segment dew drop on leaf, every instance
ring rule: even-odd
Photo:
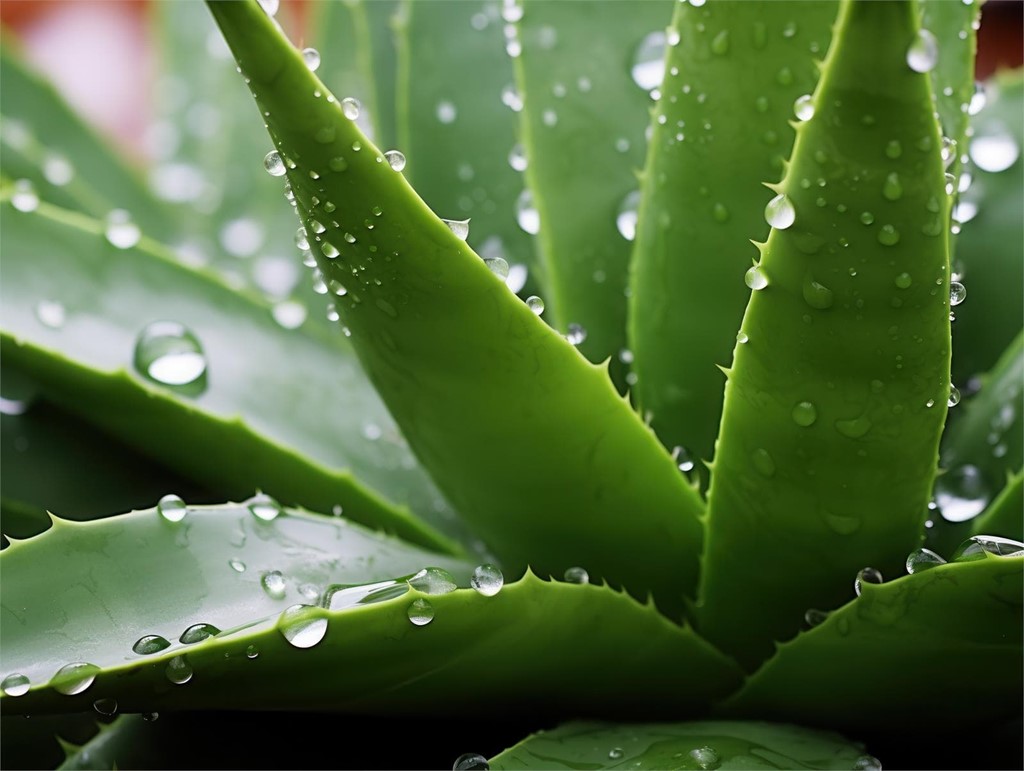
[[[866,567],[859,571],[855,579],[854,586],[855,592],[857,596],[861,595],[862,589],[865,584],[880,584],[884,581],[881,574],[877,569],[870,567]]]
[[[536,295],[532,295],[526,299],[527,306],[534,314],[539,316],[544,312],[545,306],[543,299]]]
[[[384,153],[384,158],[392,169],[397,172],[402,172],[406,165],[406,158],[403,153],[397,150],[389,150]]]
[[[828,613],[814,608],[810,608],[805,612],[804,617],[805,623],[810,627],[815,627],[826,621],[829,615]]]
[[[179,496],[172,494],[164,495],[158,502],[157,507],[157,512],[164,520],[174,523],[181,522],[185,517],[188,511],[187,505]]]
[[[280,504],[273,498],[263,493],[259,493],[247,502],[247,507],[250,513],[257,519],[261,521],[271,521],[277,518],[282,512]]]
[[[982,512],[989,502],[991,492],[980,470],[974,464],[964,464],[951,469],[936,479],[935,486],[935,499],[942,517],[949,522],[962,522],[972,519]]]
[[[273,599],[281,599],[285,596],[286,588],[286,584],[282,574],[279,570],[265,572],[261,577],[261,586],[266,594]]]
[[[608,751],[608,758],[612,760],[618,760],[624,758],[624,750],[619,747],[614,747]]]
[[[11,204],[16,210],[27,213],[33,211],[38,207],[40,200],[31,181],[24,179],[19,179],[14,183],[11,198]]]
[[[342,111],[346,118],[354,121],[359,118],[361,106],[355,98],[347,97],[340,102]]]
[[[640,88],[649,92],[661,85],[664,75],[664,62],[667,40],[665,32],[660,30],[649,33],[642,39],[635,51],[630,72],[633,80]]]
[[[814,115],[815,109],[812,95],[806,94],[797,98],[794,103],[794,113],[800,121],[806,121],[811,119]]]
[[[905,563],[906,570],[908,574],[918,573],[934,567],[938,565],[945,564],[946,560],[931,550],[924,548],[918,548],[909,554]]]
[[[712,771],[719,768],[721,764],[720,758],[717,752],[709,746],[706,745],[690,751],[689,756],[696,762],[698,767],[705,771]]]
[[[504,583],[504,578],[502,573],[499,568],[491,564],[482,564],[475,568],[470,580],[471,587],[481,594],[488,597],[496,595],[501,589]]]
[[[165,386],[190,386],[200,381],[206,372],[207,362],[198,338],[181,323],[170,321],[157,321],[149,324],[141,331],[136,341],[134,353],[134,364],[137,371],[152,381]]]
[[[869,755],[863,755],[858,757],[854,765],[854,771],[882,771],[882,763],[876,758]]]
[[[768,279],[766,274],[760,265],[755,265],[746,271],[744,279],[747,287],[755,291],[761,290],[768,286]]]
[[[983,559],[986,553],[1006,557],[1024,556],[1024,543],[1003,537],[987,535],[979,535],[971,537],[962,543],[954,552],[951,559],[952,562],[958,562],[973,561]]]
[[[263,162],[265,170],[272,176],[277,177],[285,175],[287,170],[284,162],[280,154],[276,149],[267,153]]]
[[[794,421],[797,425],[804,427],[808,427],[814,424],[817,419],[817,411],[815,405],[809,401],[801,401],[794,406],[791,414]]]
[[[208,623],[197,623],[187,628],[180,637],[179,641],[184,644],[195,644],[220,633],[220,629]]]
[[[141,237],[141,230],[131,219],[130,214],[124,209],[114,209],[105,217],[105,237],[110,244],[119,249],[128,249],[134,247],[139,241]]]
[[[576,346],[581,344],[587,339],[587,331],[583,326],[577,323],[570,323],[567,328],[565,339],[572,345]]]
[[[140,637],[135,643],[132,648],[133,652],[139,655],[149,655],[157,653],[168,648],[172,644],[162,636],[153,634]]]
[[[912,284],[912,278],[909,273],[904,272],[897,275],[894,280],[895,286],[900,289],[908,289]]]
[[[100,670],[96,665],[82,662],[68,664],[60,668],[51,680],[55,690],[63,695],[75,695],[83,692],[91,686]]]
[[[909,67],[917,73],[929,73],[937,64],[939,53],[938,43],[934,35],[929,30],[921,29],[917,33],[907,51],[906,60]]]
[[[259,655],[259,651],[258,647],[254,644],[250,644],[246,650],[246,657],[249,659],[256,659]]]
[[[900,239],[900,234],[892,224],[886,224],[881,227],[876,238],[882,245],[891,246],[897,244]]]
[[[242,561],[238,559],[230,559],[228,563],[232,570],[238,573],[243,573],[246,569],[246,564]]]
[[[182,685],[190,681],[193,676],[193,668],[184,655],[177,655],[169,661],[165,670],[165,675],[170,682],[177,685]]]
[[[47,300],[42,300],[35,306],[35,314],[40,323],[51,329],[59,329],[63,327],[66,315],[64,307],[60,302]]]
[[[407,581],[410,586],[424,594],[431,595],[442,595],[455,591],[458,587],[452,575],[444,569],[435,567],[428,567],[411,576]]]
[[[317,49],[311,47],[307,47],[302,50],[301,54],[304,62],[310,71],[314,72],[319,68],[321,61],[321,56]]]
[[[328,621],[326,617],[316,615],[316,611],[309,605],[296,604],[288,608],[281,614],[278,625],[279,630],[289,644],[296,648],[305,649],[313,647],[322,641],[327,633]]]
[[[102,698],[93,702],[93,708],[99,715],[110,716],[116,714],[118,710],[118,702],[113,698]]]
[[[453,220],[441,219],[448,227],[460,240],[465,241],[467,240],[469,234],[470,224],[470,220]]]
[[[30,685],[29,677],[19,673],[12,673],[4,678],[0,684],[0,688],[6,696],[15,697],[21,696],[28,692]]]
[[[965,300],[967,293],[965,286],[961,283],[957,281],[952,281],[950,284],[950,305],[954,307],[960,305]]]
[[[496,276],[504,282],[509,274],[509,267],[507,261],[501,257],[486,257],[483,261],[487,268]]]
[[[628,193],[623,200],[620,205],[616,219],[616,226],[621,236],[628,241],[633,241],[635,238],[638,219],[638,210],[641,197],[641,193],[638,189]]]
[[[961,397],[961,392],[956,386],[951,384],[947,404],[948,407],[953,407],[959,404]]]
[[[765,219],[768,225],[777,229],[785,229],[790,227],[795,221],[795,209],[789,198],[783,194],[779,194],[769,201],[765,209]]]
[[[489,771],[490,767],[486,758],[481,755],[474,753],[466,753],[458,757],[452,767],[454,771]]]
[[[564,579],[566,583],[581,584],[589,584],[589,573],[583,568],[578,566],[574,566],[567,569],[564,574]]]
[[[407,615],[411,623],[417,626],[424,626],[428,624],[433,620],[435,613],[433,606],[426,599],[420,598],[413,601],[409,606],[407,610]]]

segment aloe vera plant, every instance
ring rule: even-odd
[[[1009,71],[977,87],[972,66],[979,9],[970,2],[551,2],[322,2],[310,8],[304,50],[289,42],[272,1],[158,5],[154,23],[167,69],[157,115],[158,158],[145,183],[5,46],[2,73],[2,514],[0,672],[7,767],[295,766],[509,768],[881,768],[880,760],[927,768],[1018,763],[1022,642],[1022,161],[1022,73]],[[309,736],[356,725],[347,748],[232,746],[230,755],[180,756],[170,744],[222,746],[232,731],[194,714],[203,710],[262,712],[240,722]],[[397,725],[411,742],[406,756],[380,743]],[[301,281],[293,239],[313,277]],[[80,712],[101,719],[91,736]]]

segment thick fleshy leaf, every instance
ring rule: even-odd
[[[32,685],[25,695],[3,697],[2,708],[31,714],[82,709],[99,699],[115,698],[123,712],[202,706],[206,708],[332,709],[368,713],[396,713],[426,709],[436,715],[589,713],[694,714],[739,684],[737,668],[688,629],[669,622],[654,607],[602,586],[544,582],[531,575],[494,593],[466,588],[474,564],[442,558],[343,521],[289,510],[279,513],[263,504],[190,507],[181,522],[167,521],[168,506],[88,523],[56,522],[52,530],[0,552],[0,565],[8,579],[3,583],[2,668],[5,679],[18,672]],[[95,664],[96,681],[77,692],[72,674],[55,674],[71,663]],[[402,578],[429,566],[450,571],[433,578]]]
[[[1024,142],[1024,69],[1001,73],[985,83],[986,105],[973,120],[974,133],[968,144],[971,160],[968,170],[972,177],[970,187],[962,193],[955,215],[964,224],[957,240],[957,261],[968,296],[964,303],[954,309],[958,320],[953,325],[954,354],[953,363],[954,382],[963,387],[972,376],[989,370],[1020,331],[1024,317],[1024,217],[1024,160],[1020,157]]]
[[[749,679],[741,691],[726,702],[724,713],[738,717],[771,714],[778,719],[854,732],[898,724],[901,731],[940,730],[978,726],[1019,713],[1022,666],[1022,558],[983,554],[982,560],[944,564],[880,585],[865,583],[858,598],[832,613],[818,626],[779,646],[774,657]]]
[[[140,715],[121,715],[109,724],[99,724],[97,733],[83,744],[78,745],[62,740],[61,742],[66,754],[65,760],[57,767],[59,771],[83,769],[116,769],[125,766],[125,760],[129,758],[140,744],[144,744],[151,729]]]
[[[1019,541],[1024,541],[1024,524],[1021,514],[1024,509],[1024,470],[1018,470],[1007,482],[1002,491],[992,502],[981,515],[971,522],[971,531],[973,535],[985,534],[994,535]]]
[[[635,392],[641,408],[652,415],[652,424],[664,444],[684,446],[694,461],[710,460],[720,421],[724,379],[716,365],[729,365],[749,293],[742,278],[756,252],[748,239],[764,240],[770,230],[762,213],[772,194],[762,183],[779,178],[793,145],[794,102],[812,92],[819,76],[818,63],[827,50],[838,2],[714,2],[698,7],[678,2],[669,35],[676,44],[669,47],[662,96],[656,105],[632,266],[629,334],[637,381]]]
[[[577,722],[535,734],[490,760],[491,769],[643,769],[800,769],[842,769],[880,767],[878,763],[863,765],[875,759],[866,755],[863,744],[851,742],[836,733],[817,731],[792,725],[757,722],[704,721],[688,723],[615,724]]]
[[[510,96],[514,77],[512,63],[504,49],[503,25],[497,1],[438,0],[428,3],[409,3],[398,32],[400,77],[399,110],[399,148],[409,161],[404,174],[435,213],[450,220],[470,220],[468,244],[484,257],[502,257],[512,266],[509,283],[522,284],[524,269],[536,274],[533,239],[519,227],[514,206],[523,188],[521,173],[525,158],[521,146],[516,147],[517,116],[503,101],[519,106]],[[472,84],[466,84],[467,73],[472,73]]]
[[[440,495],[418,467],[343,339],[284,329],[274,321],[269,306],[232,291],[212,277],[180,265],[148,238],[131,248],[117,249],[104,235],[103,223],[42,203],[33,212],[19,212],[8,202],[0,206],[4,260],[0,263],[4,357],[39,381],[48,397],[167,466],[234,497],[250,495],[257,486],[283,500],[327,511],[340,504],[352,519],[392,530],[415,542],[454,550],[452,542],[410,514],[409,508],[440,523],[446,509]],[[155,344],[141,344],[143,331],[156,321],[183,324],[199,345],[205,369],[199,376],[194,346],[176,325]]]
[[[537,318],[478,257],[425,204],[358,129],[255,2],[210,4],[251,86],[279,150],[296,165],[288,173],[319,254],[319,267],[338,295],[339,312],[365,368],[423,464],[459,510],[508,564],[557,575],[577,565],[641,597],[651,591],[673,614],[695,586],[703,504],[651,432],[613,388],[604,368],[589,363],[566,341]]]
[[[544,294],[549,322],[564,332],[574,323],[587,333],[580,349],[594,362],[612,358],[611,371],[620,384],[624,375],[620,352],[625,348],[626,292],[630,244],[623,234],[631,238],[636,222],[636,172],[643,162],[651,90],[659,85],[666,26],[671,18],[671,3],[658,0],[636,3],[615,0],[588,5],[586,23],[580,23],[580,9],[571,3],[526,0],[509,6],[517,37],[509,40],[509,52],[516,55],[516,76],[522,108],[521,129],[528,165],[525,176],[533,202],[521,201],[519,220],[529,231],[538,231],[538,246],[545,276]]]
[[[771,642],[795,634],[807,607],[836,607],[842,600],[856,571],[869,565],[891,573],[918,543],[937,463],[937,450],[949,393],[949,278],[947,248],[948,199],[943,192],[943,171],[928,78],[907,65],[907,52],[918,30],[916,5],[891,3],[851,3],[844,6],[813,102],[814,116],[799,125],[792,160],[767,213],[774,227],[748,280],[754,289],[742,326],[748,342],[738,343],[726,390],[722,427],[711,476],[707,547],[704,555],[699,615],[701,632],[751,666],[771,652]]]

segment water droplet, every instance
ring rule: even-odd
[[[749,337],[746,333],[741,330],[741,331],[737,333],[736,337],[736,341],[740,344],[745,344],[749,342]]]
[[[441,219],[448,227],[460,240],[465,241],[467,240],[469,234],[470,220],[453,220]]]
[[[953,280],[950,284],[950,305],[954,307],[961,304],[965,300],[967,292],[965,286],[961,283]]]
[[[178,496],[173,494],[164,495],[158,502],[157,507],[158,514],[165,520],[169,522],[176,523],[182,521],[185,517],[188,511],[187,506],[183,500]]]
[[[328,618],[318,614],[322,612],[308,605],[296,604],[283,611],[278,622],[278,629],[288,642],[294,647],[302,649],[307,649],[315,646],[323,640],[328,630]]]
[[[746,271],[744,280],[747,287],[755,291],[761,290],[768,286],[768,278],[761,266],[758,263]]]
[[[950,137],[942,136],[941,139],[940,156],[943,162],[943,167],[948,168],[956,160],[956,154],[957,142]]]
[[[642,39],[634,54],[631,70],[631,77],[638,86],[648,92],[660,86],[664,76],[664,62],[667,40],[665,32],[658,30],[647,35]]]
[[[245,572],[246,568],[246,564],[242,561],[234,558],[227,561],[232,570],[238,573]]]
[[[855,760],[854,771],[882,771],[882,763],[876,758],[869,755],[862,755]]]
[[[815,111],[812,95],[806,94],[797,98],[794,104],[794,112],[797,118],[802,121],[810,120],[813,116]]]
[[[411,602],[406,612],[411,623],[417,626],[424,626],[430,623],[433,619],[435,614],[433,606],[426,599],[420,598]]]
[[[882,244],[888,246],[895,245],[900,239],[900,234],[892,224],[886,224],[881,227],[877,236],[877,240]]]
[[[384,157],[393,170],[399,172],[403,171],[406,165],[406,158],[402,152],[395,150],[391,150],[384,153]]]
[[[64,307],[60,302],[54,301],[44,300],[37,303],[35,310],[36,316],[40,323],[49,328],[54,329],[59,329],[64,326],[66,316]]]
[[[534,205],[532,192],[528,189],[524,189],[517,199],[515,206],[515,210],[516,218],[520,228],[525,232],[531,235],[536,235],[540,229],[540,220],[539,213]]]
[[[811,608],[804,613],[804,619],[808,626],[815,627],[827,620],[829,613],[817,609]]]
[[[990,496],[990,490],[980,470],[973,464],[963,464],[936,478],[935,487],[935,498],[943,518],[951,522],[962,522],[972,519],[982,512],[988,503]]]
[[[528,307],[534,314],[539,316],[544,312],[545,306],[543,299],[535,295],[532,295],[526,299],[526,303]]]
[[[619,232],[627,241],[633,241],[635,237],[638,220],[638,212],[641,196],[640,190],[634,190],[626,195],[620,205],[616,219],[616,225]]]
[[[886,146],[885,153],[887,157],[894,160],[902,156],[902,148],[901,143],[897,140],[890,140]]]
[[[977,167],[987,172],[997,173],[1008,169],[1016,162],[1020,155],[1020,149],[1012,134],[1000,128],[998,132],[977,135],[971,140],[969,152],[971,159]]]
[[[444,569],[435,567],[428,567],[411,576],[407,581],[410,586],[424,594],[431,595],[442,595],[455,591],[458,587],[452,575]]]
[[[303,60],[306,65],[311,72],[315,72],[319,68],[321,61],[321,57],[319,53],[315,48],[307,47],[302,50],[301,53]]]
[[[453,771],[489,771],[490,767],[486,758],[476,753],[466,753],[458,757],[453,765]]]
[[[729,34],[727,29],[723,29],[713,38],[710,47],[713,54],[718,55],[726,55],[729,50]]]
[[[165,675],[170,682],[177,685],[181,685],[190,681],[193,676],[193,668],[184,655],[177,655],[169,661],[165,670]]]
[[[56,691],[65,695],[76,695],[83,692],[91,686],[100,670],[98,666],[89,663],[77,662],[62,666],[50,681]]]
[[[961,397],[961,392],[956,386],[951,384],[947,404],[948,407],[953,407],[959,404]]]
[[[155,383],[167,386],[190,386],[201,381],[208,367],[201,344],[195,335],[181,323],[170,321],[157,321],[149,324],[141,332],[136,341],[134,353],[134,365],[139,372]]]
[[[329,259],[334,259],[338,257],[340,253],[338,249],[334,245],[327,241],[323,241],[320,248],[323,255]]]
[[[184,644],[195,644],[215,635],[219,634],[221,630],[211,624],[203,623],[197,623],[187,628],[180,637],[179,641]]]
[[[938,44],[934,35],[926,29],[920,29],[906,52],[906,61],[909,67],[917,73],[928,73],[936,66],[939,53]]]
[[[883,583],[883,578],[880,572],[876,568],[866,567],[859,571],[855,579],[854,586],[855,592],[857,596],[861,595],[864,584],[879,584]]]
[[[874,221],[874,217],[873,213],[869,211],[864,211],[860,216],[860,220],[863,224],[867,225],[871,225]]]
[[[719,768],[721,764],[720,758],[717,752],[709,746],[705,745],[701,747],[690,751],[689,755],[696,762],[700,769],[707,771],[712,771]]]
[[[499,568],[491,564],[484,564],[476,567],[474,570],[470,580],[471,587],[484,596],[495,596],[502,588],[504,581],[503,575]]]
[[[619,747],[614,747],[608,751],[608,758],[614,760],[618,760],[624,758],[624,750]]]
[[[19,179],[14,184],[11,196],[11,203],[16,210],[27,213],[37,209],[40,201],[39,197],[30,181],[26,179]]]
[[[861,416],[853,419],[836,421],[835,426],[838,432],[846,437],[855,439],[860,438],[867,434],[872,425],[871,421],[865,416]]]
[[[977,535],[966,540],[955,550],[951,558],[951,562],[963,562],[983,559],[986,553],[1006,557],[1024,556],[1024,543],[1003,537],[987,535]]]
[[[587,339],[587,331],[583,326],[577,323],[570,323],[567,328],[565,339],[572,345],[576,346],[581,344]]]
[[[456,120],[457,114],[457,110],[454,104],[446,100],[439,102],[436,108],[436,115],[438,120],[443,124],[451,124]]]
[[[159,635],[144,635],[137,640],[132,648],[133,652],[139,655],[149,655],[157,653],[170,647],[171,643],[166,639]]]
[[[788,228],[795,222],[795,210],[793,205],[789,198],[783,194],[779,194],[769,201],[765,209],[765,221],[772,227],[780,230]]]
[[[346,118],[354,121],[357,120],[360,114],[360,104],[356,99],[349,97],[342,99],[341,104],[342,111]]]
[[[795,405],[791,413],[794,421],[797,425],[808,427],[814,424],[817,418],[817,413],[815,405],[809,401],[801,401]]]
[[[105,237],[110,244],[119,249],[128,249],[135,246],[141,238],[141,230],[131,219],[130,214],[124,209],[114,209],[105,217]]]
[[[883,186],[883,196],[890,201],[895,201],[901,198],[903,190],[902,185],[896,172],[891,172],[887,176]]]
[[[834,300],[834,294],[829,288],[817,281],[808,275],[804,280],[802,286],[802,295],[806,303],[811,307],[817,309],[824,310],[832,307]]]
[[[273,599],[283,599],[286,591],[286,584],[282,574],[279,570],[265,572],[261,577],[261,585],[266,594]]]
[[[576,584],[589,584],[590,579],[589,574],[584,568],[577,566],[573,566],[566,570],[563,577],[565,582]]]
[[[259,655],[259,651],[258,647],[254,644],[250,644],[246,650],[246,657],[249,659],[256,659]]]
[[[0,689],[6,695],[12,697],[18,697],[27,693],[30,687],[30,682],[28,677],[19,673],[12,673],[4,678],[0,684]]]
[[[280,326],[285,329],[295,329],[303,324],[307,316],[307,309],[301,303],[294,301],[285,301],[275,305],[272,310],[272,314],[275,321]]]
[[[277,518],[282,512],[281,505],[273,498],[263,493],[259,493],[247,502],[247,508],[254,517],[262,521],[271,521]]]
[[[113,698],[102,698],[93,702],[93,709],[99,714],[109,716],[116,714],[118,707],[118,702]]]
[[[506,260],[501,257],[486,257],[483,261],[486,267],[496,276],[503,281],[507,279],[509,272],[509,266]]]
[[[774,460],[766,449],[759,448],[752,453],[751,457],[754,468],[763,476],[770,479],[775,474],[776,468]]]
[[[918,548],[909,554],[905,564],[907,573],[912,574],[922,572],[938,565],[945,564],[946,560],[931,550],[923,548]]]
[[[827,510],[823,510],[823,517],[827,526],[834,532],[839,535],[844,536],[850,535],[860,530],[862,523],[861,518],[855,515],[843,514],[837,514]]]
[[[263,160],[264,168],[271,176],[278,177],[285,175],[287,170],[286,166],[280,154],[276,149],[267,153]]]
[[[895,286],[901,289],[908,289],[912,284],[912,278],[909,273],[903,272],[896,276],[894,280]]]

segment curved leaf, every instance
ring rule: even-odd
[[[642,597],[649,590],[673,613],[695,586],[703,504],[651,432],[613,388],[604,369],[591,364],[531,312],[446,225],[439,221],[353,124],[255,2],[210,4],[250,83],[278,148],[295,166],[288,174],[303,211],[320,252],[319,266],[339,294],[339,311],[363,364],[422,462],[459,510],[508,564],[558,575],[575,564]]]
[[[632,769],[849,769],[858,767],[858,762],[873,760],[864,754],[864,745],[848,741],[836,733],[816,731],[792,725],[752,722],[703,721],[688,723],[666,723],[617,725],[602,723],[571,723],[533,735],[490,760],[491,769]]]
[[[116,769],[124,766],[125,757],[139,744],[144,743],[151,730],[140,715],[121,715],[109,724],[100,723],[96,734],[80,746],[64,741],[60,741],[66,753],[66,759],[57,767],[59,771],[75,769]]]
[[[0,207],[4,259],[0,265],[3,333],[0,343],[3,356],[37,379],[51,398],[139,450],[195,480],[235,496],[249,495],[257,486],[287,502],[296,501],[325,512],[340,504],[351,518],[394,530],[410,540],[451,550],[453,543],[410,514],[407,506],[439,523],[445,508],[438,493],[416,464],[342,339],[281,328],[265,306],[231,290],[208,275],[177,265],[159,246],[146,239],[130,249],[117,249],[103,237],[104,224],[43,203],[33,212],[17,212],[8,202]],[[132,363],[138,337],[148,323],[163,320],[182,322],[198,337],[208,368],[196,384],[201,392],[194,395],[146,380]],[[43,303],[59,305],[59,315],[40,313]]]
[[[191,707],[220,708],[328,709],[380,713],[430,709],[431,714],[523,714],[696,712],[738,684],[737,668],[688,629],[669,622],[653,608],[603,586],[547,583],[530,574],[490,597],[469,588],[428,596],[397,578],[430,565],[446,569],[465,587],[473,564],[440,557],[339,520],[289,510],[267,522],[240,504],[189,508],[184,520],[173,524],[154,509],[82,524],[56,520],[53,529],[31,540],[15,543],[0,555],[5,580],[2,591],[2,671],[26,675],[33,686],[24,696],[2,698],[2,708],[31,714],[81,709],[99,698],[115,698],[123,712]],[[51,677],[71,661],[97,665],[96,681],[77,696],[58,693]],[[322,640],[305,649],[288,643],[295,620],[321,623]],[[151,655],[133,654],[133,646],[143,635],[162,635],[172,645]],[[176,642],[187,629],[203,622],[224,631],[192,645]],[[425,627],[410,623],[411,604],[428,601],[435,617]],[[347,608],[332,584],[366,584],[353,592],[362,602]],[[319,595],[322,607],[279,615],[295,603],[315,604]],[[168,678],[183,679],[190,667],[194,677],[179,685]],[[62,571],[51,570],[59,554]]]
[[[768,218],[776,224],[750,277],[755,288],[742,323],[749,342],[738,344],[726,389],[722,428],[712,472],[708,506],[709,527],[700,594],[700,628],[713,642],[751,666],[771,652],[771,641],[794,634],[807,607],[833,607],[841,602],[856,571],[868,565],[889,573],[919,544],[949,392],[949,281],[946,229],[949,204],[943,193],[943,171],[928,78],[907,66],[907,51],[917,33],[916,5],[897,3],[849,3],[844,6],[813,102],[814,116],[799,125],[791,164],[776,190],[783,210]]]
[[[1002,491],[991,503],[984,512],[971,522],[971,535],[988,534],[1020,541],[1024,539],[1024,523],[1020,514],[1024,509],[1024,471],[1018,470],[1007,482]]]
[[[1022,666],[1022,573],[1024,558],[987,555],[983,560],[945,564],[880,585],[864,584],[860,597],[831,613],[823,623],[778,646],[777,652],[725,705],[723,713],[735,717],[771,714],[777,718],[854,732],[888,724],[909,732],[925,727],[932,731],[976,725],[1019,713]],[[984,696],[979,699],[979,683],[984,683]],[[879,698],[882,692],[894,698]]]
[[[818,60],[827,50],[838,2],[717,2],[698,7],[677,2],[670,34],[677,44],[668,48],[663,96],[656,104],[632,265],[629,333],[637,381],[635,392],[641,407],[652,414],[652,425],[666,446],[683,445],[695,460],[710,460],[720,421],[724,378],[715,365],[728,366],[749,294],[741,279],[754,253],[748,239],[764,239],[769,229],[762,213],[772,194],[761,183],[778,177],[793,145],[794,100],[812,91],[819,75]]]

